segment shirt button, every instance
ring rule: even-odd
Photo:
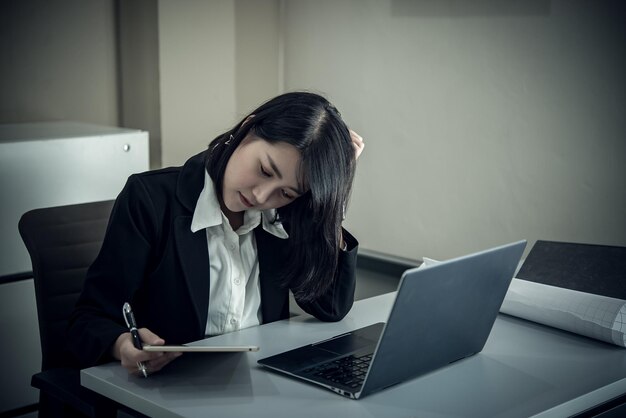
[[[234,325],[237,324],[237,319],[233,318],[231,318],[230,321],[230,323]]]
[[[238,278],[237,277],[234,281],[234,282],[236,285],[240,285],[241,284],[241,280]]]
[[[229,249],[230,247],[230,250],[234,251],[236,247],[236,245],[234,244],[230,244]]]

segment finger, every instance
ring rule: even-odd
[[[179,352],[173,353],[175,352],[170,352],[154,360],[145,363],[147,368],[150,373],[154,373],[160,370],[172,361],[183,354]]]
[[[354,143],[352,144],[355,148],[356,149],[362,151],[365,145],[361,141],[361,143],[352,142]]]
[[[352,137],[356,137],[360,138],[360,135],[355,131],[351,129],[350,128],[349,132]]]
[[[157,335],[153,333],[153,332],[146,328],[142,328],[138,330],[138,331],[143,343],[151,345],[162,345],[166,342],[165,341]]]
[[[359,134],[352,130],[350,130],[350,136],[353,142],[360,144],[361,144],[364,142],[362,137]]]
[[[354,131],[352,130],[349,131],[352,142],[354,149],[355,155],[355,159],[358,159],[362,152],[364,148],[364,142],[362,137]]]
[[[155,352],[141,351],[135,356],[134,356],[133,360],[142,362],[155,361],[160,358],[164,356],[165,356],[166,353],[160,352]]]
[[[129,370],[133,370],[137,367],[137,363],[141,362],[145,363],[149,361],[153,361],[163,356],[165,353],[144,352],[146,351],[137,350],[133,348],[134,352],[126,354],[122,356],[121,365],[125,368]]]
[[[135,348],[129,337],[128,341],[124,342],[120,349],[121,362],[122,366],[130,369],[134,367],[137,362],[143,361],[147,361],[155,359],[159,357],[163,356],[164,353],[160,352],[151,352],[145,351]]]
[[[358,159],[362,152],[364,147],[364,144],[363,144],[360,146],[355,143],[353,143],[353,145],[355,152],[355,159]]]
[[[179,357],[184,353],[168,353],[167,355],[159,359],[158,366],[159,366],[159,370],[161,369]]]

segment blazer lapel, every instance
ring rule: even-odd
[[[174,229],[175,243],[179,261],[182,267],[183,274],[187,283],[191,299],[193,303],[201,334],[204,335],[208,312],[209,290],[209,263],[207,239],[204,230],[193,233],[190,231],[192,216],[180,216],[175,219]]]
[[[261,292],[261,305],[263,323],[272,322],[281,319],[289,318],[289,308],[288,289],[280,284],[281,263],[283,262],[284,248],[280,239],[273,237],[259,226],[255,230],[259,263],[259,276]]]

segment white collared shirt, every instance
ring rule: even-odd
[[[258,254],[253,230],[261,223],[266,231],[280,238],[289,238],[281,223],[271,223],[275,216],[275,210],[260,211],[256,210],[244,211],[244,223],[237,231],[233,230],[226,216],[222,213],[212,180],[206,171],[204,187],[200,194],[194,212],[191,227],[193,233],[205,229],[207,238],[210,268],[210,280],[208,318],[205,330],[206,337],[234,331],[262,323]]]

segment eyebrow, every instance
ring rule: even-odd
[[[266,153],[266,156],[271,167],[279,179],[283,179],[282,173],[280,171],[274,161],[268,153]],[[305,193],[301,190],[297,188],[291,187],[289,186],[290,190],[291,189],[299,195],[301,195]]]

